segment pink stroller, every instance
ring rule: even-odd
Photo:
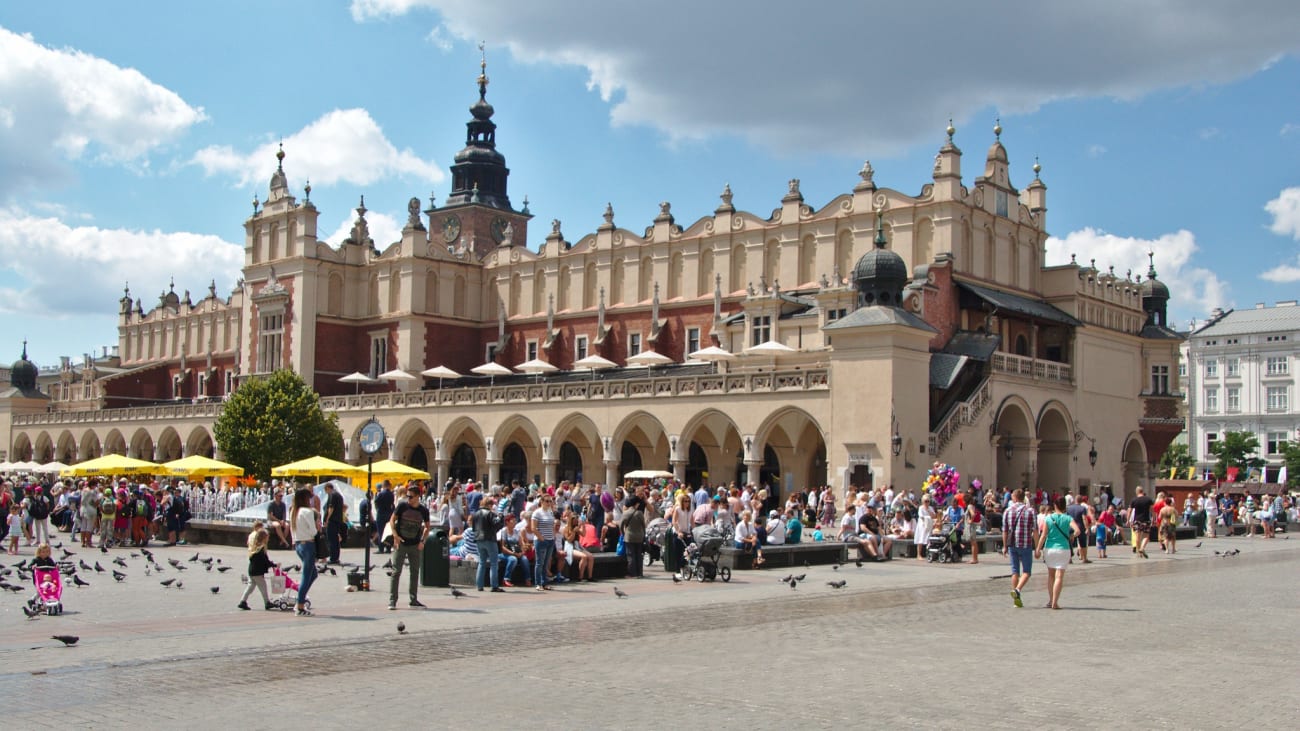
[[[276,597],[271,600],[272,605],[283,611],[293,611],[296,607],[299,584],[285,573],[278,564],[272,564],[271,573],[266,577],[268,582],[268,594]],[[310,599],[305,601],[305,607],[310,608]]]
[[[51,616],[60,614],[64,611],[61,601],[62,587],[61,577],[57,568],[51,567],[34,567],[33,572],[36,594],[29,600],[28,604],[31,609],[43,612]]]

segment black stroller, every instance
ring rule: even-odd
[[[729,582],[731,577],[731,568],[718,566],[722,547],[728,538],[723,532],[711,525],[700,525],[692,529],[692,543],[686,547],[684,565],[681,569],[681,577],[688,581],[693,578],[701,582],[711,581],[720,576],[724,582]]]
[[[957,525],[945,524],[939,534],[931,535],[928,540],[926,557],[928,562],[951,563],[960,562],[962,554],[962,546]]]
[[[669,522],[663,518],[656,518],[647,525],[646,532],[646,550],[643,557],[644,566],[650,566],[657,560],[661,560],[663,553],[667,546],[670,537]]]

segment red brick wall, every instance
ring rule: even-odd
[[[928,270],[933,277],[933,289],[927,288],[924,295],[924,318],[928,324],[939,331],[930,341],[931,350],[940,350],[961,327],[961,312],[959,306],[958,291],[953,281],[951,264],[947,262],[933,262]]]
[[[482,364],[487,343],[496,339],[496,326],[482,328],[441,323],[428,323],[425,329],[425,335],[423,359],[424,368],[443,365],[458,372],[468,374],[472,368]]]
[[[625,365],[629,332],[640,332],[642,336],[642,351],[652,349],[679,362],[685,359],[686,331],[687,327],[700,327],[702,347],[707,346],[707,338],[712,325],[712,302],[672,308],[660,307],[660,317],[667,320],[656,343],[648,341],[651,331],[650,311],[646,310],[622,313],[606,311],[605,323],[611,331],[602,345],[596,346],[598,317],[589,311],[578,316],[555,319],[555,327],[560,331],[550,350],[542,353],[541,357],[561,369],[571,369],[574,358],[574,345],[578,336],[588,335],[590,345],[589,353],[600,355],[621,365]],[[543,320],[507,328],[510,344],[500,360],[506,365],[516,365],[527,360],[527,340],[538,340],[540,353],[547,337],[546,324]]]

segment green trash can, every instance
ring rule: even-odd
[[[674,547],[674,543],[677,539],[669,528],[669,532],[665,536],[664,545],[661,551],[661,559],[664,571],[671,573],[677,573],[680,569]]]
[[[421,585],[427,587],[448,587],[450,570],[448,533],[445,528],[435,527],[430,530],[426,538],[425,544],[421,559],[422,566],[421,577]]]

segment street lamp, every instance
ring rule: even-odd
[[[1008,433],[1001,434],[1004,458],[1008,461],[1011,460],[1014,450],[1014,446],[1012,442],[1012,436]]]
[[[1083,429],[1077,429],[1074,435],[1074,440],[1076,445],[1084,439],[1090,440],[1090,449],[1088,452],[1088,456],[1090,468],[1095,468],[1098,456],[1096,448],[1096,439],[1091,437]]]

